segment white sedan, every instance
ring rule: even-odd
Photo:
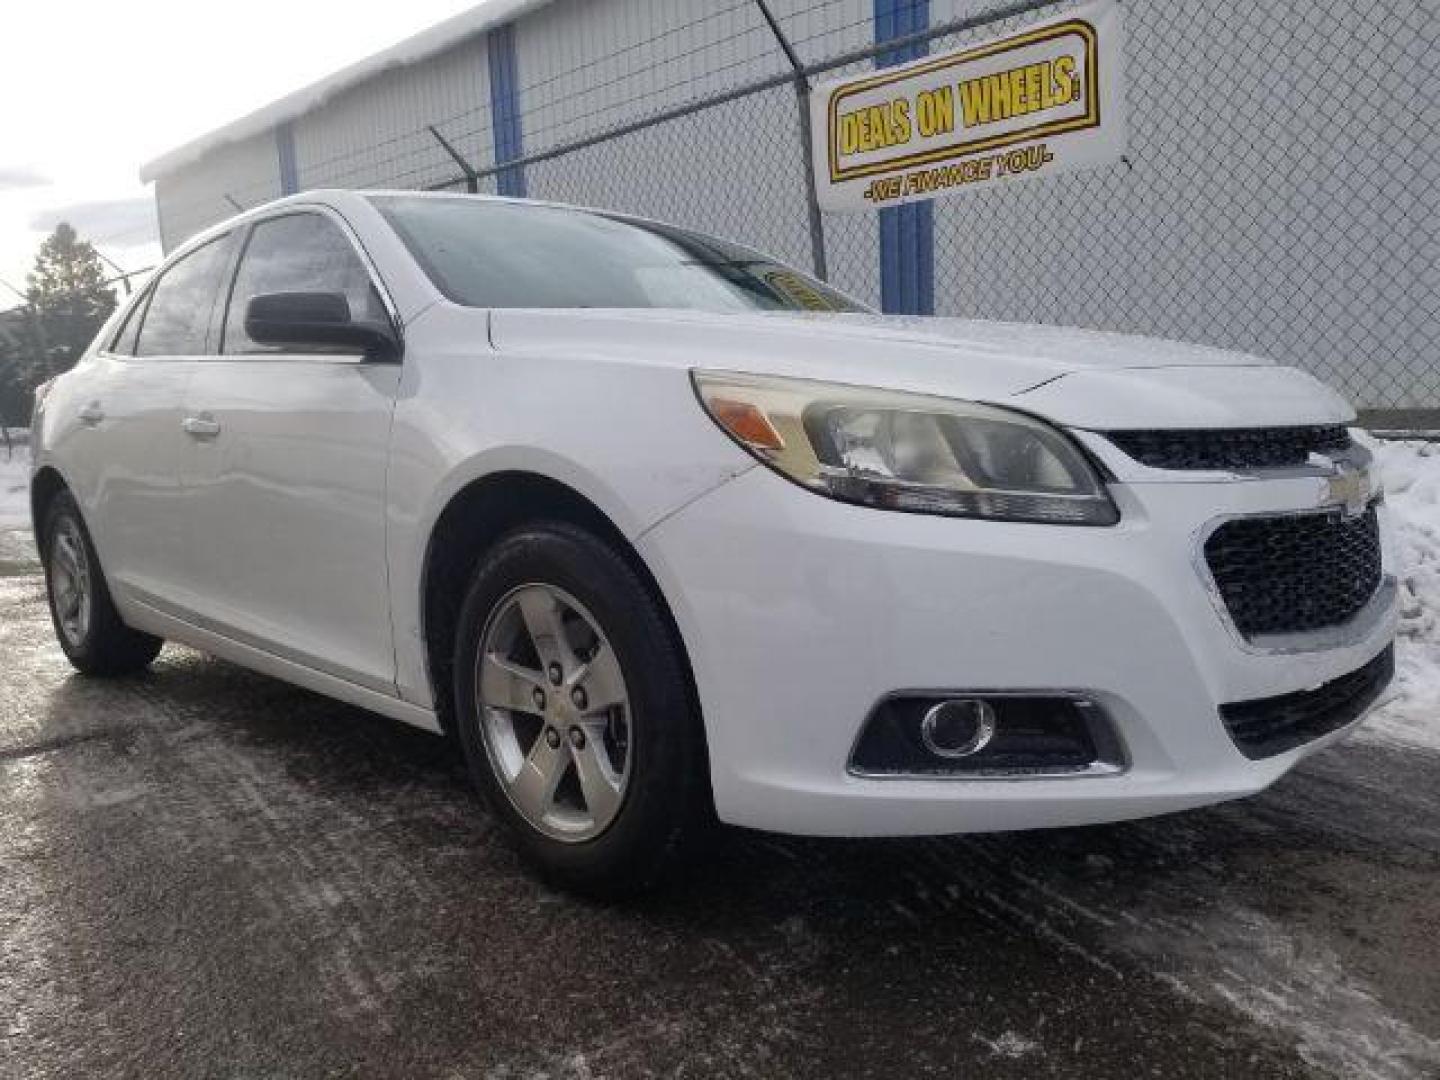
[[[147,666],[167,638],[459,740],[474,778],[543,873],[572,888],[615,893],[648,885],[710,820],[798,834],[858,836],[1001,830],[1114,821],[1253,794],[1350,729],[1391,678],[1397,588],[1381,544],[1383,510],[1348,404],[1304,373],[1240,354],[1082,330],[878,316],[819,282],[748,249],[659,223],[556,205],[450,195],[316,191],[245,213],[187,242],[102,332],[80,363],[38,394],[33,505],[59,642],[81,672],[116,676]]]

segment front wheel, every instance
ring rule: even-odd
[[[54,498],[45,517],[43,532],[43,555],[49,604],[57,637],[70,663],[84,675],[115,676],[134,673],[147,667],[159,653],[163,643],[159,638],[133,630],[125,625],[116,611],[91,538],[71,494],[63,491]]]
[[[679,646],[652,591],[622,555],[590,533],[564,523],[542,523],[511,533],[492,549],[475,572],[462,611],[454,666],[459,732],[473,779],[515,834],[523,852],[550,880],[577,891],[612,896],[648,888],[707,818],[708,793],[703,740]]]

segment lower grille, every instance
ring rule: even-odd
[[[1394,672],[1393,646],[1387,649],[1361,668],[1312,690],[1220,706],[1221,718],[1231,738],[1247,759],[1256,760],[1281,754],[1339,729],[1356,719],[1375,701],[1390,681]]]
[[[1248,639],[1264,634],[1303,633],[1340,625],[1356,615],[1374,595],[1382,580],[1382,561],[1377,512],[1373,504],[1360,516],[1346,519],[1337,512],[1242,518],[1223,523],[1207,540],[1204,551],[1210,573],[1238,631]]]

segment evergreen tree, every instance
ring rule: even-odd
[[[17,351],[4,339],[0,337],[0,426],[18,425],[25,406],[25,393],[22,386]]]
[[[0,312],[0,423],[10,427],[23,426],[30,416],[33,387],[49,376],[38,373],[40,368],[40,353],[35,344],[32,313],[26,307]]]
[[[73,365],[116,306],[115,291],[104,284],[105,274],[100,258],[91,243],[80,240],[71,224],[62,221],[42,245],[37,255],[35,267],[28,277],[28,295],[37,315],[34,331],[39,337],[39,371],[28,373],[27,383],[32,387],[52,375],[66,370]]]

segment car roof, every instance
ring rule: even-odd
[[[358,205],[372,206],[371,197],[397,197],[443,201],[480,201],[564,210],[601,215],[619,220],[660,225],[670,224],[655,219],[598,208],[552,201],[475,193],[444,191],[419,191],[411,189],[359,189],[317,188],[291,194],[247,209],[205,228],[187,239],[166,256],[160,270],[185,254],[242,225],[288,207],[323,206],[342,212]]]

